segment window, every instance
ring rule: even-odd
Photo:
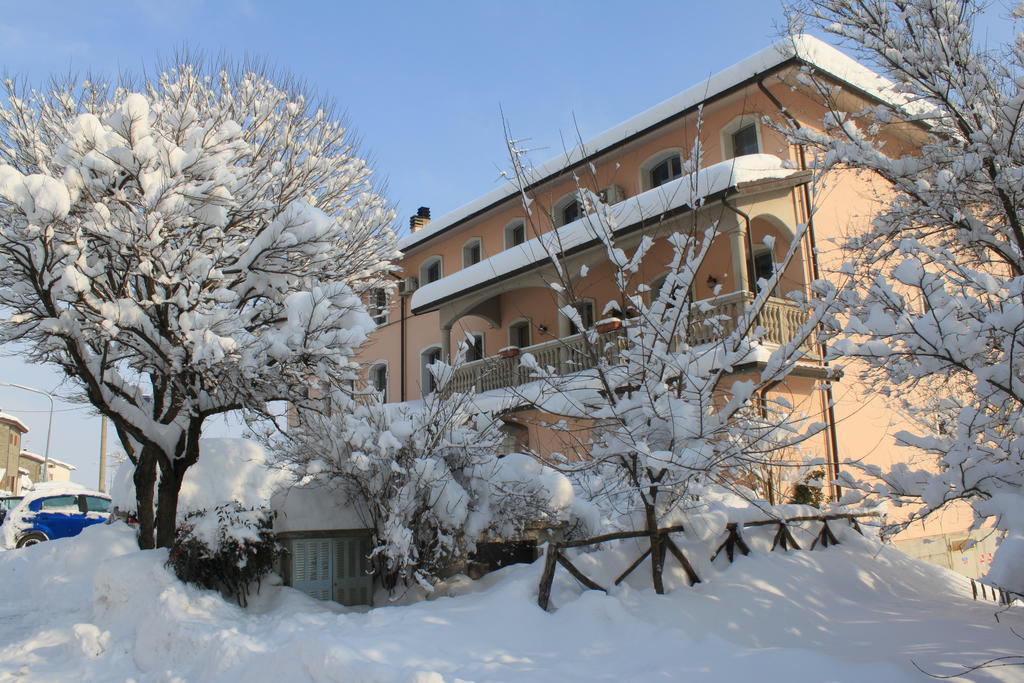
[[[530,321],[524,320],[512,324],[509,328],[509,345],[524,348],[531,346],[531,330]]]
[[[338,534],[333,537],[303,538],[292,538],[284,540],[286,551],[284,564],[286,583],[318,600],[332,600],[347,605],[368,605],[372,603],[373,579],[368,560],[372,547],[369,534]]]
[[[374,288],[370,293],[368,311],[375,323],[379,326],[386,324],[388,320],[388,301],[387,290],[383,288]]]
[[[482,360],[484,357],[484,340],[482,334],[474,333],[467,336],[465,343],[467,348],[465,358],[467,362]]]
[[[87,512],[109,512],[111,505],[111,501],[108,499],[94,496],[84,495],[85,508]]]
[[[561,209],[561,224],[563,225],[571,223],[577,220],[580,216],[580,208],[578,200],[574,200]]]
[[[739,156],[751,154],[757,154],[759,150],[757,135],[756,125],[752,123],[741,128],[732,134],[732,144],[733,156]]]
[[[65,495],[63,496],[56,496],[43,499],[40,505],[41,510],[53,512],[80,512],[77,497],[73,495]]]
[[[650,286],[650,290],[649,297],[652,304],[657,300],[666,281],[667,277],[666,275],[662,275],[653,280]]]
[[[581,215],[581,207],[575,193],[572,193],[565,196],[556,203],[552,214],[552,218],[556,228],[575,221],[579,219]]]
[[[762,280],[769,280],[775,273],[775,268],[774,257],[771,249],[765,247],[759,248],[755,247],[752,260],[753,261],[754,277],[755,284]],[[757,288],[760,289],[760,284]]]
[[[374,390],[382,394],[382,400],[387,403],[387,391],[388,375],[386,363],[379,363],[372,366],[368,373],[369,384]]]
[[[529,448],[529,435],[528,430],[523,424],[512,422],[506,422],[499,428],[502,438],[499,453],[505,455],[515,452],[522,452]]]
[[[480,262],[482,255],[482,249],[480,239],[473,239],[464,246],[462,250],[463,266],[465,268]]]
[[[435,379],[433,375],[429,370],[430,365],[441,360],[441,348],[436,346],[423,351],[421,355],[421,387],[423,394],[433,393],[437,388]]]
[[[526,241],[526,230],[524,221],[517,221],[505,227],[505,246],[508,248],[522,244]]]
[[[594,303],[590,300],[586,301],[577,302],[574,306],[578,312],[584,329],[589,329],[594,326]],[[581,332],[574,321],[570,320],[570,334],[577,334]]]
[[[682,174],[681,159],[678,154],[673,153],[673,155],[656,164],[649,170],[648,180],[650,188],[655,188],[681,176]]]
[[[442,261],[440,256],[436,256],[429,259],[422,264],[420,270],[420,280],[422,284],[428,284],[439,280],[442,276]]]

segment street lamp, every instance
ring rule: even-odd
[[[45,448],[43,469],[41,479],[43,482],[48,481],[49,455],[51,433],[54,408],[53,397],[50,393],[23,385],[5,382],[0,382],[0,386],[15,388],[24,390],[43,395],[47,397],[50,403],[50,408]]]

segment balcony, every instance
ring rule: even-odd
[[[457,370],[445,389],[449,393],[481,392],[518,386],[533,380],[530,370],[521,366],[521,357],[491,357],[465,364]],[[748,292],[735,292],[695,303],[695,307],[709,306],[708,310],[695,312],[687,333],[687,343],[692,346],[708,344],[724,337],[736,329],[736,322],[754,301],[754,295]],[[524,348],[520,352],[532,354],[540,368],[554,368],[557,373],[564,375],[593,368],[594,364],[586,353],[583,335],[577,334]],[[799,328],[806,320],[806,313],[795,304],[785,299],[770,298],[754,323],[764,330],[760,340],[763,344],[780,345],[794,339]],[[621,329],[598,334],[598,347],[607,361],[614,361],[627,330]],[[806,342],[799,348],[805,353],[811,353],[813,344]]]

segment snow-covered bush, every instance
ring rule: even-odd
[[[853,492],[913,506],[911,521],[943,508],[956,499],[970,502],[979,524],[990,516],[1015,539],[1024,533],[1024,346],[1024,107],[1024,41],[988,48],[973,23],[986,4],[972,0],[817,0],[803,4],[804,16],[849,45],[893,80],[904,105],[878,104],[852,117],[833,106],[821,131],[809,126],[787,130],[794,142],[808,147],[819,172],[852,168],[871,176],[889,193],[886,207],[861,234],[843,244],[853,284],[842,293],[846,314],[830,321],[836,353],[865,362],[875,389],[900,403],[919,427],[897,434],[898,440],[930,456],[927,463],[867,469],[868,478],[849,477],[843,484]],[[988,577],[1008,589],[1024,592],[1024,545],[1015,540],[1000,546]],[[832,106],[841,96],[810,70],[802,76]],[[1024,6],[1017,7],[1016,18],[1024,17]]]
[[[142,546],[169,546],[174,541],[178,487],[199,456],[199,442],[206,419],[230,411],[245,411],[249,417],[267,417],[268,403],[280,400],[306,402],[310,383],[338,385],[354,376],[349,358],[374,326],[360,299],[366,288],[384,286],[394,252],[390,210],[371,182],[370,171],[328,105],[306,94],[294,82],[276,83],[265,73],[240,69],[210,70],[186,61],[152,79],[113,87],[94,81],[55,83],[38,92],[9,79],[2,84],[7,96],[0,111],[0,343],[18,343],[26,362],[54,364],[70,378],[82,398],[111,420],[134,469]]]
[[[568,478],[519,453],[498,458],[501,441],[500,422],[471,411],[472,402],[467,396],[434,394],[427,397],[422,405],[382,404],[378,394],[362,397],[353,407],[330,414],[309,411],[301,415],[300,425],[274,446],[282,459],[290,466],[300,484],[315,482],[327,486],[367,518],[362,521],[373,531],[372,568],[384,587],[391,589],[401,580],[413,580],[429,587],[437,574],[468,555],[481,537],[516,538],[531,524],[561,527],[564,534],[582,533],[593,525],[589,508],[577,499]]]
[[[218,590],[244,607],[250,592],[259,581],[273,570],[280,548],[272,531],[274,513],[268,508],[247,508],[236,502],[219,505],[212,510],[196,509],[184,515],[179,525],[174,543],[169,551],[168,562],[179,579],[209,589]]]

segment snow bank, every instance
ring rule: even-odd
[[[767,538],[750,537],[755,552],[730,566],[719,560],[714,568],[693,546],[686,546],[705,582],[689,589],[670,558],[666,577],[672,592],[659,598],[650,590],[646,563],[610,595],[584,590],[559,568],[552,596],[557,611],[545,613],[536,606],[536,586],[542,563],[513,566],[474,582],[451,581],[454,597],[358,613],[309,599],[290,588],[266,586],[248,611],[228,603],[215,594],[180,584],[164,567],[165,551],[137,551],[130,530],[120,524],[88,528],[81,536],[0,554],[0,678],[77,682],[83,680],[323,681],[586,680],[754,680],[792,683],[796,671],[810,680],[895,682],[922,680],[915,664],[932,673],[951,674],[987,658],[1019,653],[1019,641],[1008,629],[1024,627],[1019,607],[992,618],[997,605],[972,601],[966,579],[938,567],[918,562],[890,548],[839,529],[843,544],[825,551],[766,552]],[[625,544],[601,553],[579,554],[573,560],[581,570],[605,584],[636,556]],[[1019,679],[1017,670],[1005,668],[972,672],[972,682]]]

